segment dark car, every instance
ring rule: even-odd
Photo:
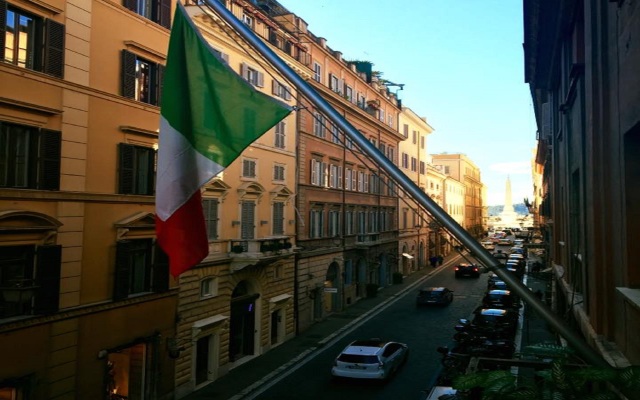
[[[504,264],[507,259],[508,259],[508,255],[507,254],[502,252],[503,251],[497,251],[492,254],[495,259]]]
[[[500,330],[509,336],[514,335],[516,330],[519,314],[517,311],[509,309],[501,309],[480,307],[474,311],[474,316],[471,322],[471,326],[480,330],[493,332],[497,334]]]
[[[462,277],[467,276],[475,278],[479,278],[480,274],[480,271],[478,266],[474,264],[468,263],[460,263],[454,267],[455,273],[455,277],[458,278]]]
[[[499,276],[492,272],[489,277],[487,281],[487,290],[498,289],[507,290],[508,288],[507,284],[502,280]]]
[[[429,305],[447,305],[451,303],[453,299],[453,291],[445,287],[426,287],[419,290],[416,301],[416,306]]]
[[[502,309],[513,308],[519,308],[519,302],[518,298],[514,293],[509,290],[494,289],[488,291],[483,298],[482,301],[483,306],[487,308],[498,308]]]

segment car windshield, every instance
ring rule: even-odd
[[[362,364],[377,364],[379,361],[377,357],[378,356],[370,355],[346,354],[341,354],[338,359],[339,361],[347,363]]]

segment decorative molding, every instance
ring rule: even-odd
[[[43,114],[50,115],[57,115],[62,114],[63,111],[60,109],[56,109],[48,107],[41,106],[36,104],[30,103],[4,97],[0,97],[0,103],[5,105],[22,109]]]
[[[162,60],[166,60],[166,55],[162,53],[156,51],[142,44],[135,41],[127,40],[123,42],[127,49],[132,49],[139,53],[146,53],[147,55],[151,55],[157,58]]]
[[[148,136],[157,139],[159,134],[160,133],[156,130],[149,130],[141,128],[130,126],[124,126],[124,125],[119,127],[119,129],[123,132],[129,133],[133,133]]]

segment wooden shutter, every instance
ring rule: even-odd
[[[158,10],[157,14],[157,20],[155,21],[165,28],[170,29],[171,25],[171,0],[158,0],[157,9]]]
[[[273,207],[273,235],[280,235],[284,233],[284,202],[274,202]]]
[[[130,254],[133,246],[131,241],[120,241],[116,243],[116,260],[114,278],[114,285],[113,300],[119,300],[127,298],[129,294],[130,276]]]
[[[123,3],[124,7],[128,9],[137,13],[137,0],[123,0]]]
[[[6,18],[7,4],[5,0],[0,0],[0,60],[5,60],[6,32]]]
[[[134,146],[120,142],[119,147],[119,172],[118,193],[123,194],[132,194],[134,190],[134,153],[135,151]]]
[[[151,98],[152,104],[159,106],[161,105],[162,95],[163,81],[164,71],[165,67],[160,64],[156,64],[153,70],[153,84],[151,87]]]
[[[156,242],[154,246],[154,260],[152,273],[153,275],[153,286],[152,290],[155,292],[165,292],[169,290],[169,258]]]
[[[63,78],[64,66],[65,26],[55,21],[46,18],[45,23],[44,50],[44,61],[43,72],[50,75],[60,78]]]
[[[62,246],[57,245],[51,246],[39,246],[37,249],[36,274],[36,280],[38,287],[34,300],[34,313],[47,315],[57,312],[59,308],[60,286],[61,256],[61,252]]]
[[[126,50],[122,50],[121,69],[122,69],[121,76],[121,86],[122,96],[127,98],[134,99],[135,97],[136,69],[136,55]]]
[[[60,184],[61,145],[61,132],[45,129],[40,130],[38,169],[39,170],[36,188],[44,190],[59,190]]]
[[[147,170],[146,172],[148,176],[147,179],[147,186],[145,189],[144,194],[149,195],[153,195],[155,192],[155,169],[156,163],[157,151],[152,148],[148,148],[144,150],[150,153],[149,154],[147,165]]]
[[[260,87],[264,87],[264,73],[261,72],[256,70],[257,78],[256,86]]]
[[[255,202],[249,201],[242,201],[241,220],[241,239],[254,239],[254,232],[255,224],[254,226],[255,216]]]

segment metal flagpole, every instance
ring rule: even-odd
[[[366,155],[372,159],[443,226],[471,251],[473,256],[480,260],[489,270],[497,275],[518,295],[550,324],[586,361],[595,366],[610,366],[605,360],[579,336],[572,330],[522,283],[509,272],[502,268],[500,262],[493,257],[487,250],[395,165],[344,118],[304,80],[243,23],[239,20],[218,0],[205,0],[208,6],[212,9],[288,80],[319,110],[345,133]]]

